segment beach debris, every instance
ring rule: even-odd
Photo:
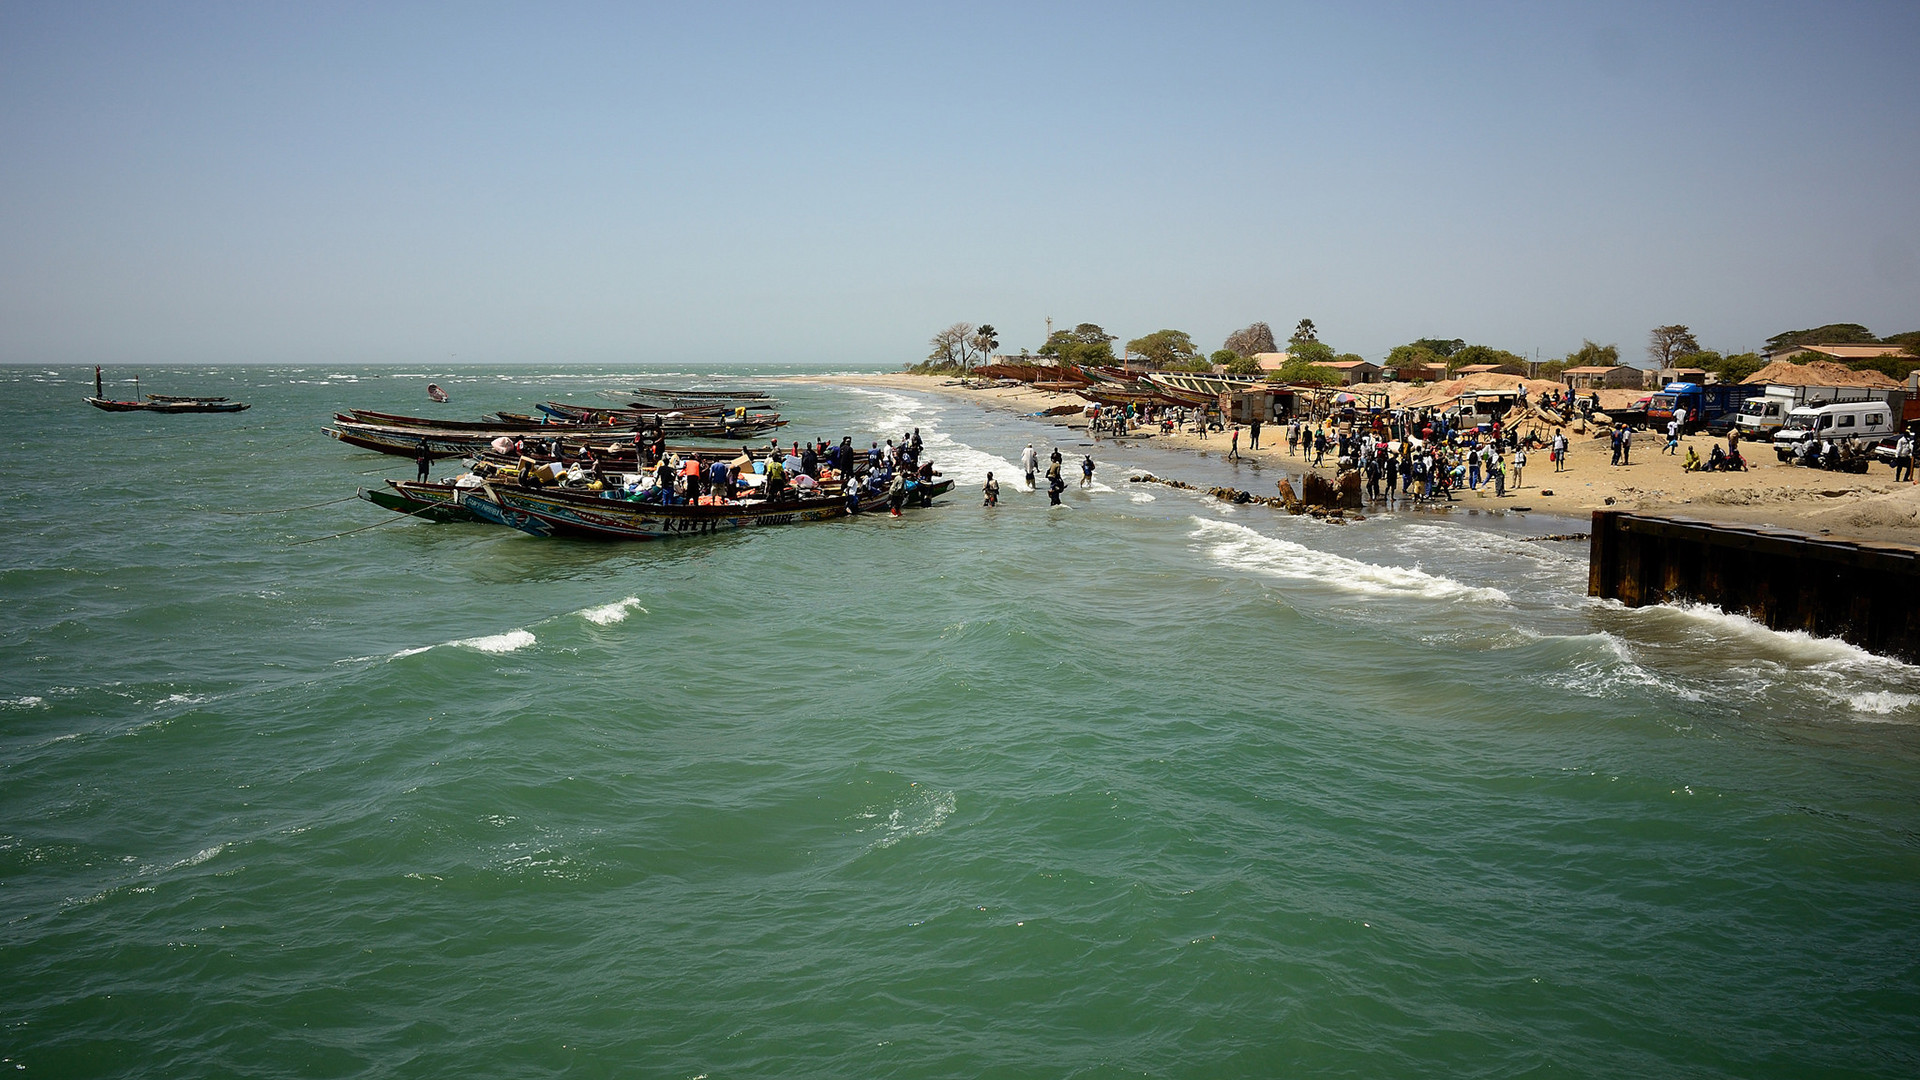
[[[1590,533],[1580,532],[1582,533],[1552,534],[1540,536],[1519,538],[1521,542],[1552,542],[1585,541],[1590,539]]]
[[[1297,514],[1305,514],[1337,524],[1365,520],[1364,515],[1350,511],[1360,505],[1356,484],[1353,507],[1309,503],[1296,495],[1289,481],[1284,478],[1278,482],[1278,496],[1264,497],[1230,487],[1212,487],[1204,489],[1180,480],[1158,477],[1152,474],[1141,474],[1128,478],[1131,483],[1153,483],[1184,490],[1204,491],[1215,498],[1236,505],[1259,504]],[[1314,482],[1331,493],[1336,486],[1322,477],[1308,475],[1307,480],[1310,493]]]

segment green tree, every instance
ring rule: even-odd
[[[1262,374],[1262,369],[1258,360],[1250,356],[1242,356],[1227,350],[1220,350],[1213,355],[1214,362],[1222,365],[1227,374],[1253,376]],[[1220,360],[1223,355],[1229,359]]]
[[[1680,324],[1654,327],[1651,332],[1647,353],[1656,368],[1674,367],[1674,358],[1685,354],[1701,352],[1701,347],[1688,327]]]
[[[973,332],[968,341],[982,363],[991,359],[994,349],[998,348],[1000,343],[997,338],[997,330],[990,324],[981,324]]]
[[[1039,355],[1055,358],[1060,363],[1098,365],[1111,364],[1115,358],[1110,344],[1115,338],[1096,324],[1083,323],[1070,330],[1056,330],[1038,351]]]
[[[1182,331],[1163,329],[1130,341],[1126,345],[1128,353],[1143,358],[1156,368],[1164,368],[1177,363],[1184,363],[1197,358],[1199,354],[1189,335]]]
[[[1289,351],[1288,367],[1296,362],[1311,365],[1331,363],[1337,361],[1337,355],[1332,347],[1316,340],[1301,340],[1292,342]]]
[[[1314,342],[1318,340],[1316,327],[1311,319],[1303,318],[1298,323],[1289,342],[1295,345],[1306,342]]]
[[[1443,339],[1423,338],[1409,344],[1414,347],[1423,349],[1439,357],[1449,357],[1461,349],[1465,348],[1467,344],[1463,339]]]
[[[1840,322],[1809,329],[1783,332],[1767,339],[1765,351],[1771,352],[1788,347],[1813,344],[1872,344],[1880,342],[1864,325]]]
[[[1619,351],[1616,345],[1610,344],[1603,346],[1585,339],[1580,348],[1568,354],[1563,361],[1567,367],[1606,367],[1619,366]]]
[[[1848,362],[1847,366],[1852,370],[1861,371],[1871,370],[1880,372],[1898,381],[1904,381],[1913,370],[1920,367],[1920,356],[1893,354],[1859,359]]]
[[[1446,357],[1446,362],[1449,372],[1463,366],[1476,365],[1492,365],[1497,366],[1520,365],[1524,371],[1525,358],[1507,351],[1483,345],[1474,344],[1461,347]]]
[[[1881,340],[1885,343],[1901,345],[1909,355],[1920,355],[1920,331],[1910,331],[1887,336]]]
[[[1333,369],[1313,363],[1294,358],[1285,363],[1281,368],[1268,375],[1269,381],[1284,383],[1300,383],[1318,385],[1339,385],[1343,380],[1342,376]]]

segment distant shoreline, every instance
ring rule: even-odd
[[[1610,466],[1607,442],[1582,436],[1571,441],[1567,471],[1556,474],[1544,451],[1530,456],[1520,486],[1509,486],[1508,498],[1496,499],[1489,488],[1459,491],[1452,506],[1462,509],[1507,510],[1524,507],[1535,513],[1585,520],[1596,509],[1655,511],[1731,524],[1771,526],[1869,540],[1920,544],[1920,486],[1893,482],[1891,470],[1877,463],[1864,476],[1782,465],[1766,444],[1751,444],[1748,473],[1686,473],[1678,464],[1689,445],[1704,459],[1717,439],[1702,434],[1684,438],[1678,456],[1660,453],[1664,440],[1650,434],[1636,438],[1630,466]],[[775,379],[929,392],[1023,415],[1082,401],[1077,395],[1018,387],[971,389],[952,384],[952,377],[897,373],[782,375]],[[1261,450],[1249,449],[1249,432],[1241,430],[1241,456],[1302,471],[1310,468],[1302,457],[1287,455],[1284,429],[1263,429]],[[1148,446],[1225,455],[1229,436],[1217,432],[1206,438],[1185,431],[1172,436],[1153,435]],[[1080,417],[1035,417],[1061,427],[1086,427]]]

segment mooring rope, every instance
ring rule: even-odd
[[[436,509],[444,509],[438,504],[422,506],[419,510],[400,512],[398,517],[391,518],[369,525],[327,535],[290,543],[288,546],[299,546],[372,529]]]
[[[356,495],[314,504],[278,509],[246,511],[219,510],[213,512],[229,516],[247,516],[285,513],[327,506],[350,501],[360,497]],[[196,507],[193,509],[204,509]]]

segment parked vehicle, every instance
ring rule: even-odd
[[[1684,415],[1682,425],[1683,433],[1689,433],[1721,423],[1724,419],[1738,415],[1741,404],[1762,393],[1761,387],[1738,384],[1705,384],[1675,381],[1650,398],[1646,414],[1649,425],[1660,429],[1677,416]]]
[[[1795,408],[1773,439],[1778,459],[1784,462],[1791,460],[1801,445],[1809,441],[1829,441],[1842,445],[1860,443],[1864,450],[1881,441],[1895,436],[1899,430],[1897,404],[1883,400],[1833,403]]]
[[[1766,438],[1783,427],[1792,411],[1800,407],[1842,402],[1881,401],[1904,401],[1905,393],[1896,389],[1848,387],[1792,386],[1775,384],[1765,387],[1763,395],[1749,398],[1740,406],[1737,425],[1745,437]]]

